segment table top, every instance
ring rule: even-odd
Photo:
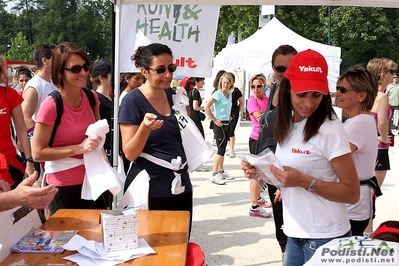
[[[175,266],[180,265],[185,265],[186,259],[188,239],[189,221],[189,212],[185,211],[148,211],[138,210],[138,226],[139,238],[144,238],[151,247],[155,250],[157,254],[152,254],[126,262],[119,265],[171,265]],[[45,230],[78,230],[78,234],[89,240],[102,241],[102,233],[99,221],[101,210],[84,210],[60,209],[40,227]],[[19,262],[24,261],[24,264],[17,265],[36,264],[45,265],[49,264],[56,265],[72,265],[74,264],[61,258],[76,253],[75,251],[66,251],[61,254],[45,254],[11,253],[0,265],[8,265]]]

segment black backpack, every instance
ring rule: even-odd
[[[48,146],[52,148],[53,144],[54,139],[57,129],[61,122],[61,120],[63,113],[63,103],[62,98],[58,90],[54,90],[48,95],[50,96],[54,99],[56,106],[57,117],[56,118],[51,136]],[[82,88],[86,95],[88,99],[93,112],[95,112],[94,108],[96,103],[94,96],[92,92],[89,88],[83,87],[85,88]]]

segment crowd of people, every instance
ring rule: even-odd
[[[281,249],[284,265],[302,265],[311,258],[317,248],[335,238],[353,235],[372,235],[376,198],[382,194],[380,188],[390,167],[388,148],[393,144],[390,121],[398,104],[393,95],[397,95],[397,64],[392,60],[384,58],[372,58],[366,68],[357,65],[350,68],[338,78],[335,89],[328,88],[328,66],[324,57],[316,51],[309,49],[298,53],[292,45],[280,45],[272,55],[272,72],[267,77],[260,72],[249,79],[250,96],[245,102],[243,93],[235,85],[235,74],[222,70],[218,72],[213,84],[214,90],[209,100],[200,96],[205,82],[205,77],[190,77],[185,80],[184,93],[187,97],[187,103],[182,110],[176,107],[175,98],[178,93],[171,86],[175,68],[172,50],[166,45],[156,43],[138,47],[131,57],[136,69],[120,76],[121,93],[119,116],[121,152],[127,176],[124,186],[125,192],[138,174],[145,173],[149,178],[148,210],[185,210],[190,212],[190,234],[193,214],[193,188],[190,178],[191,157],[187,154],[188,144],[181,132],[187,126],[183,123],[193,123],[205,142],[203,123],[206,114],[211,122],[216,149],[210,181],[220,186],[235,178],[226,172],[224,165],[225,156],[235,157],[235,130],[244,109],[248,113],[252,126],[248,144],[248,152],[256,156],[268,147],[283,167],[271,166],[270,170],[276,181],[266,185],[271,203],[262,197],[256,168],[245,160],[240,163],[245,176],[249,178],[250,216],[274,219],[276,237]],[[81,48],[73,43],[65,42],[57,45],[44,44],[37,46],[33,56],[38,69],[34,75],[29,68],[22,66],[16,69],[14,80],[18,87],[14,89],[2,85],[0,92],[0,108],[6,115],[1,117],[3,141],[0,145],[0,212],[20,205],[32,208],[48,208],[50,215],[63,208],[82,209],[112,209],[113,194],[107,191],[94,200],[82,199],[81,194],[86,172],[83,157],[103,145],[101,152],[107,162],[111,162],[112,142],[108,133],[104,140],[99,136],[86,137],[88,126],[103,118],[111,125],[113,112],[112,77],[112,63],[107,61],[99,61],[93,64]],[[338,106],[347,112],[349,118],[343,123],[334,111],[331,90]],[[0,57],[0,83],[4,83],[7,73],[4,59]],[[31,187],[40,175],[44,185],[41,189]],[[210,171],[201,163],[197,171]],[[267,212],[263,208],[272,208],[272,212]]]

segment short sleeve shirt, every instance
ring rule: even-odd
[[[127,94],[122,102],[118,120],[119,124],[123,124],[140,125],[142,122],[146,113],[152,113],[157,115],[157,119],[161,119],[165,122],[160,129],[151,131],[146,143],[142,152],[146,153],[160,159],[170,162],[178,156],[182,157],[182,162],[187,162],[183,146],[179,126],[176,118],[172,109],[170,116],[165,116],[157,112],[148,101],[139,88]],[[149,195],[155,197],[168,197],[172,196],[171,191],[171,183],[175,176],[173,171],[158,165],[142,157],[138,157],[133,164],[131,169],[128,175],[137,175],[140,171],[145,169],[151,177]],[[186,166],[181,175],[182,183],[186,188],[184,193],[191,192],[192,188]],[[172,95],[176,93],[170,88],[165,90],[170,104],[172,103]]]

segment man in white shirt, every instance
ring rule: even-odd
[[[48,96],[50,92],[56,89],[51,79],[51,59],[52,55],[55,45],[47,43],[48,44],[41,44],[37,46],[33,54],[34,60],[37,66],[37,71],[34,77],[28,81],[25,87],[23,94],[24,101],[22,103],[22,108],[24,116],[26,127],[28,131],[28,136],[32,139],[35,123],[36,115],[42,101]]]

